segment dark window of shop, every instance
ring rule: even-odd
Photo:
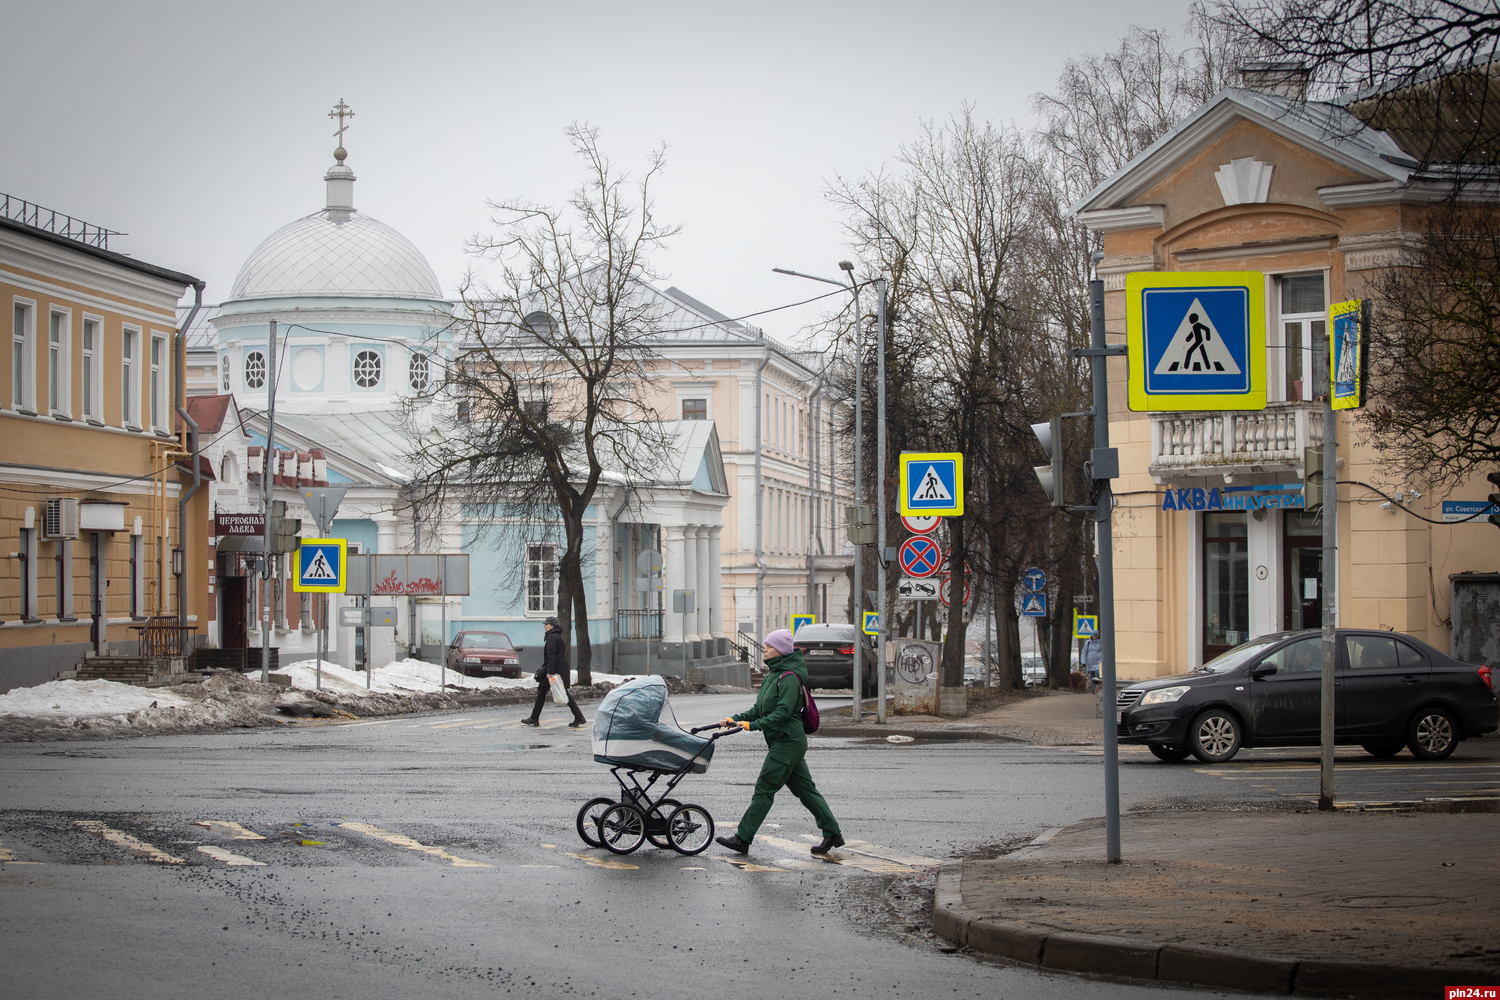
[[[1288,509],[1284,515],[1283,527],[1284,545],[1284,591],[1283,628],[1290,630],[1322,627],[1322,525],[1318,516]]]
[[[1244,512],[1204,513],[1203,532],[1204,605],[1203,614],[1203,662],[1249,640],[1249,580],[1247,524]]]

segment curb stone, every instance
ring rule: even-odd
[[[962,866],[950,865],[939,871],[933,900],[932,927],[938,936],[965,947],[1040,968],[1278,994],[1380,998],[1440,996],[1444,986],[1493,985],[1494,971],[1473,965],[1415,966],[1263,956],[1237,950],[1151,942],[1137,939],[1057,930],[1042,925],[986,918],[963,904],[961,893]]]

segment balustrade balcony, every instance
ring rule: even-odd
[[[1260,473],[1293,473],[1302,477],[1304,449],[1322,444],[1324,417],[1321,404],[1312,402],[1272,402],[1262,411],[1162,412],[1151,413],[1152,443],[1150,472],[1157,482],[1177,482],[1198,478],[1222,478],[1232,482],[1236,477]]]

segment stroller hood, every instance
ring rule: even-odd
[[[630,680],[609,692],[596,714],[592,745],[595,761],[611,765],[671,772],[678,772],[691,760],[694,773],[705,773],[714,748],[711,740],[688,733],[678,725],[669,704],[666,684],[659,675]]]

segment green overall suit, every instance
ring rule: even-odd
[[[808,679],[802,653],[795,652],[765,660],[766,674],[754,707],[731,718],[750,722],[750,729],[762,731],[769,748],[750,804],[739,823],[736,834],[742,842],[751,843],[770,809],[775,795],[783,787],[788,787],[812,814],[820,831],[826,836],[841,835],[839,825],[814,782],[805,761],[808,743],[801,719],[802,687]],[[794,676],[782,676],[790,670]]]

